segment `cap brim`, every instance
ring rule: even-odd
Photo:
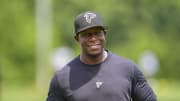
[[[108,29],[107,26],[99,26],[95,25],[97,26],[88,26],[83,28],[76,33],[77,34],[81,33],[81,32],[91,28],[99,27],[103,29],[103,30],[107,30]]]

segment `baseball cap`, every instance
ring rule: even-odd
[[[84,12],[80,14],[76,17],[74,22],[75,32],[77,34],[87,29],[95,27],[102,27],[100,28],[105,29],[105,27],[102,19],[100,15],[94,12],[90,11],[85,11],[87,12]]]

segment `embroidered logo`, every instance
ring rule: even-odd
[[[86,22],[91,23],[92,19],[96,18],[96,14],[88,12],[89,13],[85,13],[84,16],[86,20]]]
[[[103,82],[96,82],[96,87],[99,88],[102,86]]]

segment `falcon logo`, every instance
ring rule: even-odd
[[[102,86],[103,82],[96,82],[96,87],[99,88]]]
[[[91,23],[91,20],[95,18],[96,18],[96,14],[88,12],[89,13],[85,13],[84,16],[86,20],[86,22]]]

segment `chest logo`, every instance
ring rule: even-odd
[[[96,82],[96,87],[99,88],[102,86],[103,82]]]

